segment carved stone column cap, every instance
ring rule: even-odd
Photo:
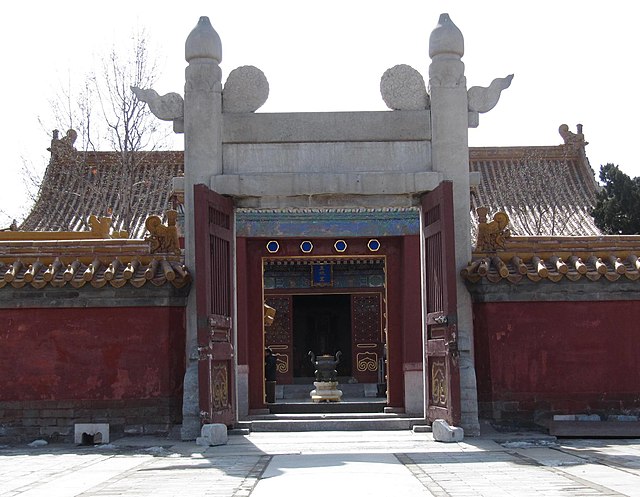
[[[222,49],[221,40],[218,34],[212,26],[208,17],[202,16],[199,20],[197,25],[191,32],[187,38],[185,45],[185,58],[187,62],[191,62],[192,60],[197,58],[212,59],[220,63],[222,60]]]
[[[429,56],[433,59],[435,56],[445,54],[453,54],[462,57],[464,53],[464,39],[462,34],[458,27],[453,22],[447,13],[441,13],[437,27],[431,33],[429,40]]]

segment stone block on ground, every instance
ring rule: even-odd
[[[631,422],[636,422],[640,420],[639,416],[631,415],[610,415],[607,417],[607,421]]]
[[[576,419],[576,415],[554,415],[553,418],[554,421],[575,421]]]
[[[213,424],[206,424],[201,427],[201,436],[196,438],[196,444],[204,446],[210,446],[225,445],[228,440],[227,426],[218,422]]]
[[[576,417],[576,421],[590,421],[597,422],[602,421],[601,417],[597,414],[577,414]]]
[[[109,423],[76,423],[74,426],[74,443],[79,444],[94,444],[101,443],[106,444],[110,442],[109,435]]]
[[[415,433],[428,433],[432,431],[431,427],[428,425],[414,425],[411,430]]]
[[[459,442],[463,440],[464,436],[464,430],[460,427],[451,426],[444,420],[438,419],[433,421],[431,429],[432,428],[433,437],[435,441],[446,442]]]

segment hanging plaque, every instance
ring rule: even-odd
[[[332,264],[312,264],[312,286],[317,287],[324,287],[333,285],[332,276]]]

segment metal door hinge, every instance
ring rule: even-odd
[[[212,356],[211,350],[209,346],[200,346],[197,348],[197,352],[198,356],[197,357],[199,361],[206,360],[210,359]]]
[[[442,314],[434,318],[435,323],[441,325],[447,324],[448,322],[448,318],[446,315]]]

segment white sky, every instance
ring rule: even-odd
[[[0,228],[8,225],[7,218],[24,216],[26,196],[22,186],[21,172],[24,159],[42,170],[46,164],[51,131],[38,123],[50,121],[48,102],[69,76],[79,79],[102,54],[108,53],[113,44],[128,38],[136,27],[144,27],[151,42],[159,49],[163,72],[155,89],[162,94],[171,91],[184,92],[184,41],[202,14],[208,16],[221,38],[223,49],[223,82],[231,70],[242,65],[255,65],[265,73],[270,85],[270,98],[259,112],[359,110],[386,110],[379,93],[380,76],[390,67],[402,63],[415,67],[428,82],[428,38],[441,12],[448,12],[465,37],[465,61],[468,86],[487,86],[493,78],[515,73],[514,81],[493,110],[480,116],[480,128],[470,129],[470,146],[557,145],[562,141],[557,131],[559,125],[583,123],[591,165],[597,170],[600,164],[614,162],[631,176],[640,176],[640,162],[636,156],[635,118],[640,115],[640,104],[636,83],[640,63],[638,23],[640,3],[628,1],[547,1],[528,2],[488,0],[361,0],[226,0],[168,2],[140,0],[33,2],[4,2],[0,14],[0,94],[3,100],[0,139],[2,150],[2,190],[0,194]],[[183,148],[180,137],[174,148]]]

